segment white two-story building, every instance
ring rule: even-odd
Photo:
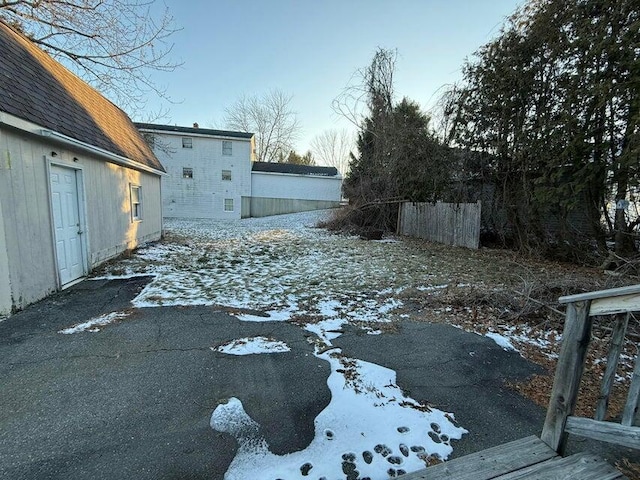
[[[197,124],[191,127],[138,123],[136,125],[162,163],[168,174],[162,181],[163,217],[186,218],[233,219],[265,216],[338,207],[340,203],[342,178],[334,167],[310,166],[274,163],[254,162],[254,135],[249,133],[198,128]]]
[[[150,144],[169,175],[162,180],[162,197],[163,215],[167,217],[190,218],[236,219],[249,216],[251,188],[251,161],[253,153],[253,134],[249,133],[198,128],[197,124],[191,127],[139,123],[135,124]]]

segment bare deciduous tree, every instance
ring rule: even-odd
[[[396,49],[377,48],[370,65],[355,71],[347,86],[332,102],[332,108],[336,114],[346,119],[355,125],[358,129],[362,129],[368,115],[379,116],[386,115],[392,108],[394,101],[393,80],[398,53]]]
[[[179,64],[170,58],[173,45],[167,40],[177,29],[167,8],[157,16],[154,7],[155,0],[0,0],[0,19],[20,30],[42,48],[108,97],[133,114],[142,111],[146,103],[146,95],[152,92],[167,100],[165,91],[154,83],[150,75],[154,71],[173,71]]]
[[[323,164],[335,167],[344,177],[349,169],[350,155],[355,146],[353,136],[345,129],[329,129],[314,137],[311,143],[311,148],[314,156]]]
[[[293,144],[300,130],[300,126],[296,112],[292,110],[291,105],[292,96],[286,94],[277,88],[261,96],[242,96],[232,105],[225,109],[225,123],[228,128],[256,134],[256,160],[264,162],[276,162],[281,155],[286,156],[293,148]]]

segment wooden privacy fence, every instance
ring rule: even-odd
[[[397,230],[397,234],[422,238],[435,242],[451,245],[477,249],[479,244],[481,213],[481,204],[479,200],[477,203],[419,203],[405,202],[400,205]]]

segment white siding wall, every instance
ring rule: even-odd
[[[1,317],[10,313],[12,305],[9,275],[9,269],[3,218],[2,215],[2,206],[0,201],[0,317]],[[0,168],[2,168],[2,159],[0,159]]]
[[[233,138],[225,139],[215,137],[176,133],[153,132],[156,147],[154,151],[169,175],[162,180],[163,213],[166,217],[191,218],[239,219],[241,215],[242,198],[251,195],[251,141]],[[232,156],[222,154],[222,140],[232,141]],[[224,199],[233,199],[233,212],[228,212],[224,210]],[[182,148],[182,137],[192,139],[192,148]],[[194,178],[183,178],[183,168],[192,168]],[[232,181],[222,180],[222,170],[231,170]]]
[[[60,165],[81,169],[83,182],[85,207],[88,266],[90,268],[115,255],[142,242],[160,238],[162,229],[159,176],[115,165],[79,152],[69,151],[35,137],[23,135],[7,130],[0,130],[0,202],[4,224],[9,275],[13,305],[20,308],[40,299],[58,288],[49,202],[48,157]],[[132,223],[130,212],[129,182],[141,185],[143,196],[143,221]]]
[[[340,203],[342,181],[340,177],[331,177],[263,172],[252,172],[252,194],[250,204],[250,216],[259,217],[289,213],[338,207]]]
[[[333,201],[340,202],[341,198],[341,189],[342,181],[341,177],[331,177],[307,175],[282,174],[278,173],[261,172],[252,172],[251,177],[252,187],[251,196],[261,198],[282,198],[302,200],[310,200]]]

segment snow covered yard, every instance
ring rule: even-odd
[[[135,307],[183,305],[217,305],[233,309],[259,311],[261,315],[245,316],[246,321],[293,321],[305,325],[328,318],[343,318],[375,335],[395,319],[408,318],[448,322],[490,337],[503,344],[510,338],[518,345],[531,345],[553,358],[560,334],[551,327],[541,332],[522,323],[516,327],[507,322],[485,321],[488,315],[499,319],[505,311],[477,310],[471,303],[452,307],[449,294],[470,291],[504,291],[513,296],[507,289],[529,273],[530,267],[515,263],[509,254],[498,251],[481,252],[432,244],[406,238],[389,238],[379,241],[367,241],[354,237],[333,234],[315,227],[330,211],[321,211],[233,221],[182,220],[170,219],[165,222],[165,238],[163,242],[139,249],[130,257],[108,265],[95,278],[123,278],[139,275],[151,275],[155,278],[133,302]]]
[[[305,330],[318,358],[329,363],[332,371],[327,381],[333,399],[315,420],[316,437],[305,450],[284,455],[272,455],[266,440],[259,435],[259,426],[244,410],[241,398],[226,399],[211,413],[211,428],[234,435],[240,447],[224,478],[269,477],[287,479],[311,477],[315,478],[380,479],[412,471],[447,458],[466,430],[455,422],[455,412],[444,412],[408,397],[396,384],[395,372],[385,367],[343,355],[331,342],[342,335],[346,324],[377,336],[393,329],[395,321],[406,319],[447,322],[491,338],[502,348],[553,360],[561,334],[553,328],[535,328],[524,322],[513,324],[499,319],[504,312],[454,301],[448,297],[478,291],[507,291],[532,268],[515,263],[509,255],[499,252],[479,252],[433,245],[409,239],[388,238],[381,241],[365,241],[358,238],[331,234],[313,226],[329,212],[313,212],[228,222],[173,220],[165,222],[165,241],[139,249],[130,256],[106,266],[96,278],[113,278],[149,275],[154,278],[132,302],[135,307],[155,307],[183,305],[214,305],[223,307],[245,322],[289,322]],[[293,348],[276,338],[244,337],[212,349],[228,355],[280,354]],[[115,321],[126,321],[128,311],[69,327],[60,333],[95,332]]]
[[[136,274],[154,275],[155,279],[135,302],[135,306],[200,305],[211,304],[270,311],[274,316],[283,311],[293,314],[319,314],[318,307],[320,300],[334,300],[338,309],[355,318],[363,316],[368,320],[376,308],[391,309],[394,305],[393,294],[410,286],[427,286],[440,280],[430,273],[434,268],[400,242],[365,242],[358,239],[333,235],[312,227],[323,215],[315,212],[233,222],[179,221],[175,220],[166,222],[167,242],[138,250],[132,258],[113,266],[110,273],[125,276]]]

